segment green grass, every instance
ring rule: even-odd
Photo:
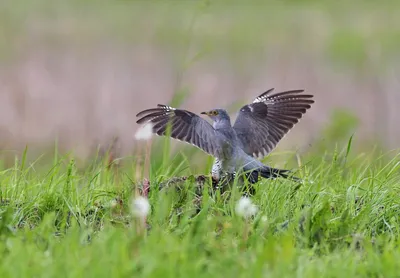
[[[153,150],[150,193],[151,213],[147,220],[149,229],[143,234],[138,221],[130,215],[130,206],[135,190],[140,184],[134,157],[121,159],[119,168],[110,168],[99,158],[84,167],[78,167],[70,155],[62,157],[55,155],[53,162],[48,166],[28,163],[26,153],[10,168],[0,170],[0,277],[224,277],[393,277],[397,275],[400,257],[399,240],[400,225],[399,220],[400,156],[364,154],[350,156],[351,141],[346,148],[322,154],[312,153],[299,159],[301,166],[297,173],[306,180],[302,186],[286,180],[264,180],[256,185],[256,193],[251,198],[260,210],[253,219],[245,220],[235,214],[235,205],[242,193],[236,186],[223,194],[214,191],[206,184],[200,195],[196,194],[196,183],[190,178],[178,191],[172,186],[159,190],[158,185],[173,176],[190,174],[189,162],[179,154],[167,163],[162,153]],[[202,172],[210,170],[203,167]]]

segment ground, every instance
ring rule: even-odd
[[[14,162],[16,166],[0,171],[1,196],[0,216],[0,277],[7,277],[178,277],[344,277],[393,277],[397,275],[400,256],[398,244],[399,222],[399,156],[388,153],[383,155],[362,153],[351,155],[350,141],[347,147],[320,155],[312,154],[297,158],[297,174],[305,180],[301,184],[282,179],[264,180],[255,185],[255,193],[249,197],[258,208],[256,216],[245,219],[236,214],[235,206],[244,192],[236,186],[221,194],[210,186],[207,178],[197,179],[191,175],[189,163],[179,154],[169,155],[167,160],[160,155],[159,163],[151,163],[150,181],[142,180],[141,172],[130,158],[121,159],[119,164],[110,166],[108,158],[93,159],[89,165],[78,167],[70,155],[60,157],[57,153],[51,165],[39,166],[40,160],[30,164],[23,158]],[[151,208],[145,225],[131,214],[132,199],[147,192]],[[171,177],[188,176],[177,185],[178,178],[167,184]],[[210,171],[209,162],[202,171]],[[149,184],[150,190],[143,190]]]

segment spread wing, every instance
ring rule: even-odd
[[[242,145],[244,151],[248,154],[257,157],[263,157],[272,151],[278,143],[302,117],[314,102],[313,95],[303,94],[304,90],[293,90],[272,94],[273,88],[258,96],[251,104],[243,106],[240,110],[236,120],[233,126]]]
[[[160,104],[155,108],[148,109],[140,112],[135,116],[140,117],[137,121],[138,124],[152,123],[152,132],[160,136],[165,136],[169,135],[171,137],[191,144],[201,149],[207,153],[216,157],[219,157],[220,150],[218,147],[218,143],[215,129],[205,120],[190,111],[178,109]]]

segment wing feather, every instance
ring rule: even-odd
[[[168,106],[159,104],[156,108],[152,108],[141,111],[135,116],[140,117],[137,121],[138,124],[152,123],[152,132],[160,136],[167,136],[168,129],[170,126],[170,137],[193,145],[201,149],[207,153],[216,157],[220,156],[216,131],[209,123],[197,115],[189,111],[175,108]]]
[[[273,88],[268,90],[254,99],[253,103],[243,106],[240,110],[233,127],[241,143],[244,150],[247,154],[259,157],[265,156],[273,150],[279,142],[299,121],[314,102],[312,94],[303,94],[304,90],[294,90],[281,92],[273,94]]]

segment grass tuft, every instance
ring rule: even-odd
[[[390,276],[397,272],[397,261],[400,257],[398,246],[400,227],[399,217],[400,163],[398,155],[388,159],[388,154],[379,156],[351,154],[351,137],[343,150],[336,148],[330,153],[301,158],[302,165],[307,165],[307,171],[303,171],[304,182],[300,184],[281,179],[260,181],[255,187],[255,193],[249,197],[258,209],[253,217],[243,218],[236,214],[235,209],[238,200],[244,193],[236,185],[227,191],[215,190],[206,178],[201,179],[188,171],[191,159],[177,154],[167,165],[162,157],[151,163],[150,189],[148,193],[151,209],[146,219],[144,234],[130,214],[131,200],[145,181],[136,182],[136,169],[128,158],[122,158],[117,172],[109,167],[107,155],[101,164],[96,158],[86,169],[78,169],[73,158],[58,154],[46,171],[36,171],[34,163],[28,166],[24,159],[15,160],[14,167],[0,170],[0,251],[2,255],[0,273],[1,277],[18,276],[130,276],[134,275],[151,276],[195,275],[200,276],[290,276],[299,275],[308,277],[349,275],[353,276],[376,275]],[[179,179],[184,174],[187,178]]]

